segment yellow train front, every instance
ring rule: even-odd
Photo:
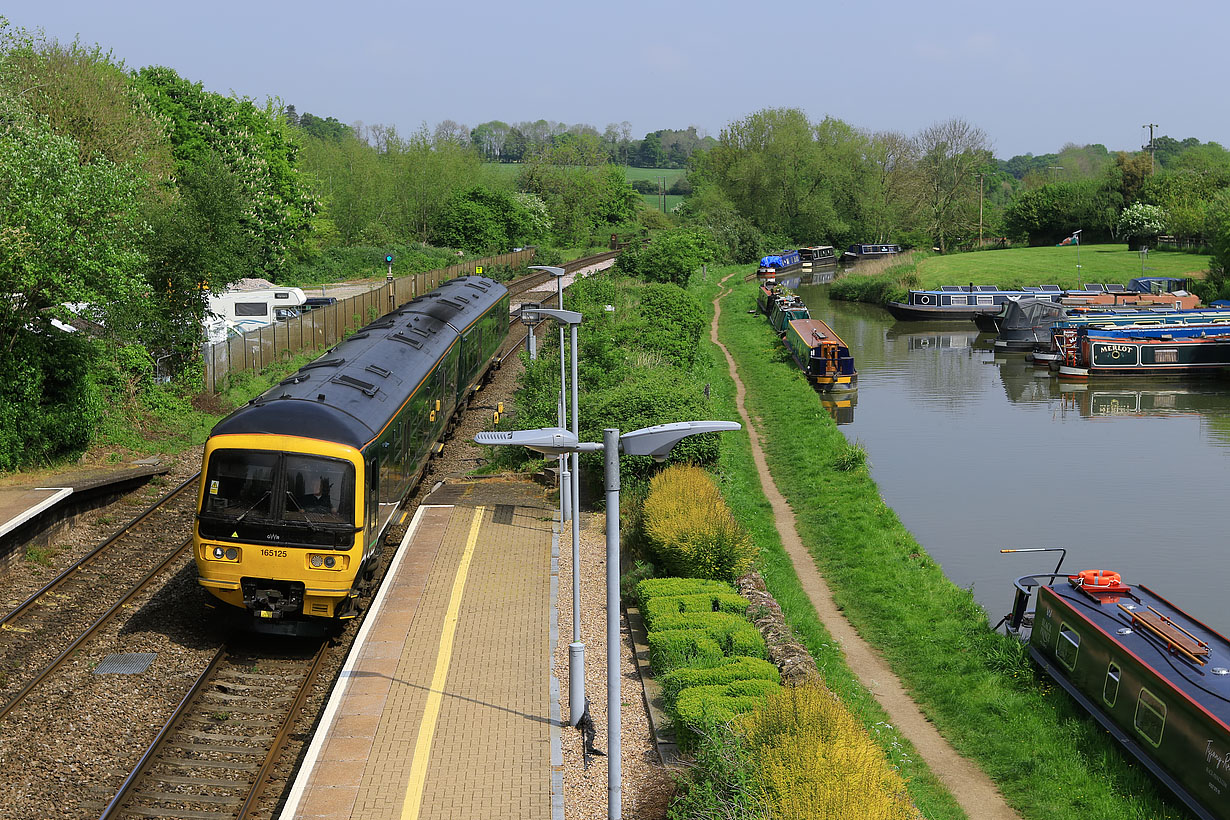
[[[491,367],[509,327],[509,299],[505,287],[483,277],[463,277],[451,281],[365,327],[219,423],[206,443],[193,545],[200,584],[221,602],[248,613],[256,629],[284,634],[318,633],[355,614],[361,586],[377,569],[383,537],[402,500],[418,482],[452,415],[466,404]]]

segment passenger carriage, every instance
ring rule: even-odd
[[[355,599],[378,565],[382,540],[402,499],[419,480],[455,412],[465,405],[492,365],[510,324],[508,290],[490,279],[472,276],[453,280],[368,325],[216,425],[206,443],[194,542],[199,581],[216,599],[251,616],[260,629],[285,633],[304,632],[355,614]]]

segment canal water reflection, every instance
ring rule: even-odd
[[[863,443],[884,499],[955,584],[970,588],[995,622],[1009,610],[1013,579],[1022,574],[1052,570],[1054,558],[999,554],[1000,548],[1067,546],[1066,571],[1100,568],[1118,570],[1127,582],[1145,584],[1221,632],[1230,633],[1230,612],[1220,594],[1230,572],[1221,505],[1230,501],[1230,380],[1224,378],[1163,381],[1090,380],[1087,384],[1068,384],[1026,362],[1021,354],[995,354],[991,336],[979,334],[971,322],[948,324],[895,322],[883,308],[828,300],[826,286],[801,285],[798,290],[814,315],[828,322],[852,349],[860,376],[856,410],[841,429],[849,440]]]

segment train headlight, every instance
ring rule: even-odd
[[[312,554],[310,557],[310,563],[312,567],[317,568],[321,567],[323,564],[323,556],[316,554]]]
[[[225,554],[224,549],[220,546],[215,546],[213,550],[213,557],[219,560],[223,559]]]
[[[324,559],[324,563],[326,568],[332,568],[335,566],[336,560],[333,556],[325,556]]]
[[[236,561],[238,557],[238,552],[236,548],[228,548],[225,552],[225,556],[228,561]]]

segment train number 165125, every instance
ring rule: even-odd
[[[268,557],[285,558],[288,554],[287,550],[275,549],[261,549],[262,556]]]

